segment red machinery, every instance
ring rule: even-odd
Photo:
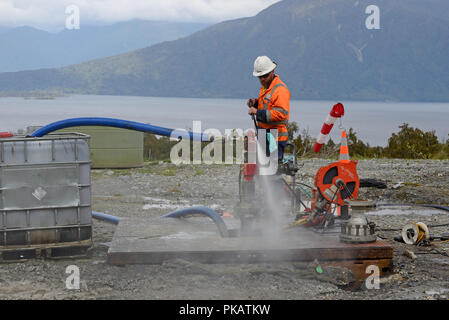
[[[298,217],[298,220],[302,220],[306,226],[316,226],[321,224],[325,227],[333,224],[335,216],[335,211],[345,211],[348,207],[344,200],[353,200],[357,198],[360,183],[356,168],[358,162],[355,159],[346,163],[342,162],[333,163],[319,169],[315,177],[315,185],[310,213],[305,217]],[[340,218],[347,218],[347,213]]]
[[[0,132],[0,138],[4,138],[13,137],[13,134],[9,132]]]
[[[325,167],[319,169],[315,177],[315,186],[323,197],[330,203],[336,204],[340,206],[345,206],[344,200],[349,199],[354,199],[358,196],[359,182],[359,178],[356,169],[358,161],[354,160],[347,163],[337,162]]]

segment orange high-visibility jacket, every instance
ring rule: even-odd
[[[280,80],[278,75],[275,75],[275,77],[266,91],[262,86],[259,94],[258,103],[258,110],[266,110],[267,123],[258,121],[258,126],[265,129],[278,129],[278,141],[287,141],[288,137],[287,124],[288,124],[290,107],[289,103],[291,95],[286,85]]]

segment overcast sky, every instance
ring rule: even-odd
[[[236,18],[252,16],[279,0],[0,0],[0,26],[16,27],[26,25],[53,31],[64,28],[67,16],[66,7],[70,5],[76,5],[80,10],[80,25],[106,24],[138,18],[148,20],[180,21],[203,22],[211,23]]]

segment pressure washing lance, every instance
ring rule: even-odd
[[[257,137],[257,129],[258,129],[255,115],[253,114],[251,114],[251,117],[254,123],[255,133]],[[254,107],[254,104],[252,98],[251,100],[250,98],[248,107],[250,108]]]

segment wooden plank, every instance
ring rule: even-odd
[[[360,260],[347,260],[331,261],[327,261],[322,263],[323,266],[332,266],[345,267],[352,271],[356,280],[363,280],[372,274],[367,273],[367,268],[372,265],[379,267],[379,276],[381,277],[388,273],[392,273],[391,272],[393,268],[392,262],[392,258],[388,259],[382,259]]]
[[[24,246],[0,246],[0,263],[5,262],[22,262],[31,259],[39,258],[56,259],[77,258],[86,256],[92,247],[92,239],[73,242],[67,242],[43,244]]]

